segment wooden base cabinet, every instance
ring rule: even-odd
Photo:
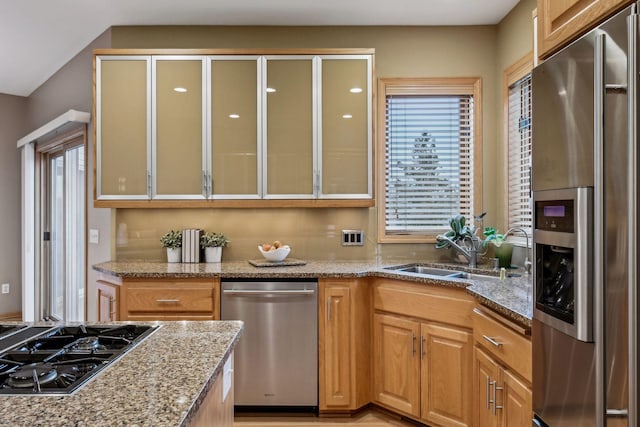
[[[472,414],[473,335],[470,329],[471,298],[460,289],[440,289],[423,285],[406,284],[396,281],[379,281],[374,288],[373,344],[374,384],[373,402],[426,423],[431,426],[471,426]],[[454,320],[459,323],[455,325],[443,322]]]
[[[234,353],[232,352],[215,382],[212,388],[203,399],[198,410],[192,420],[188,423],[188,427],[233,427],[234,423],[234,388],[233,365]]]
[[[323,413],[350,413],[369,403],[370,399],[370,297],[368,285],[365,281],[358,279],[319,279],[319,410]]]
[[[421,325],[421,398],[422,403],[421,412],[422,418],[435,425],[448,426],[469,426],[472,414],[472,396],[469,378],[472,378],[472,360],[473,338],[470,332],[456,327],[429,323]]]
[[[119,291],[121,287],[103,280],[96,280],[97,304],[97,320],[100,322],[117,321],[119,320],[118,311]]]
[[[530,382],[531,350],[531,343],[526,336],[519,334],[506,324],[501,324],[499,320],[510,322],[497,314],[477,308],[474,312],[474,331],[475,341],[473,369],[474,387],[474,425],[478,427],[511,427],[530,426],[533,415],[532,408],[532,394]],[[519,365],[519,369],[513,365]]]
[[[420,322],[396,316],[383,314],[374,314],[374,400],[388,407],[416,417],[420,417],[420,358],[417,341],[420,337]]]

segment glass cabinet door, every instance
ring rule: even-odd
[[[96,196],[98,200],[121,199],[148,199],[149,189],[151,125],[149,110],[151,99],[151,69],[149,56],[97,56],[96,61],[96,143],[97,163]]]
[[[212,190],[210,194],[212,198],[233,198],[250,199],[259,197],[259,152],[258,148],[259,94],[258,90],[259,62],[258,57],[212,57],[210,63],[210,89],[211,150],[210,167],[212,178]]]
[[[266,198],[308,198],[314,195],[314,129],[315,103],[313,61],[313,57],[288,57],[267,57],[265,94],[266,98],[266,131]]]
[[[152,174],[154,179],[153,198],[164,199],[185,199],[204,198],[205,144],[205,125],[206,93],[204,89],[205,67],[204,57],[196,56],[153,56],[154,108],[152,115],[154,135],[153,142],[153,167]]]
[[[319,197],[343,197],[354,198],[371,197],[371,56],[323,56],[321,63],[321,139],[321,187]]]

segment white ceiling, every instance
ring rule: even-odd
[[[106,29],[114,25],[413,25],[475,25],[496,24],[517,4],[519,0],[0,0],[0,93],[27,96]]]

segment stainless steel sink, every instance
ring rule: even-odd
[[[451,270],[447,269],[437,268],[425,266],[414,264],[410,265],[407,265],[388,267],[386,269],[402,272],[413,273],[436,276],[451,278],[457,278],[464,277],[465,272]]]
[[[499,275],[498,272],[477,273],[471,273],[464,271],[459,271],[442,268],[431,267],[418,264],[411,264],[407,265],[403,265],[387,267],[385,269],[401,272],[443,277],[445,278],[484,279],[498,279]],[[518,273],[511,273],[507,272],[506,277],[508,278],[519,277],[522,275]]]

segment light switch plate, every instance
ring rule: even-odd
[[[89,232],[89,243],[95,244],[99,244],[99,230],[97,229],[90,229]]]
[[[8,283],[3,283],[1,286],[1,290],[2,294],[8,294],[10,291],[10,284]]]

